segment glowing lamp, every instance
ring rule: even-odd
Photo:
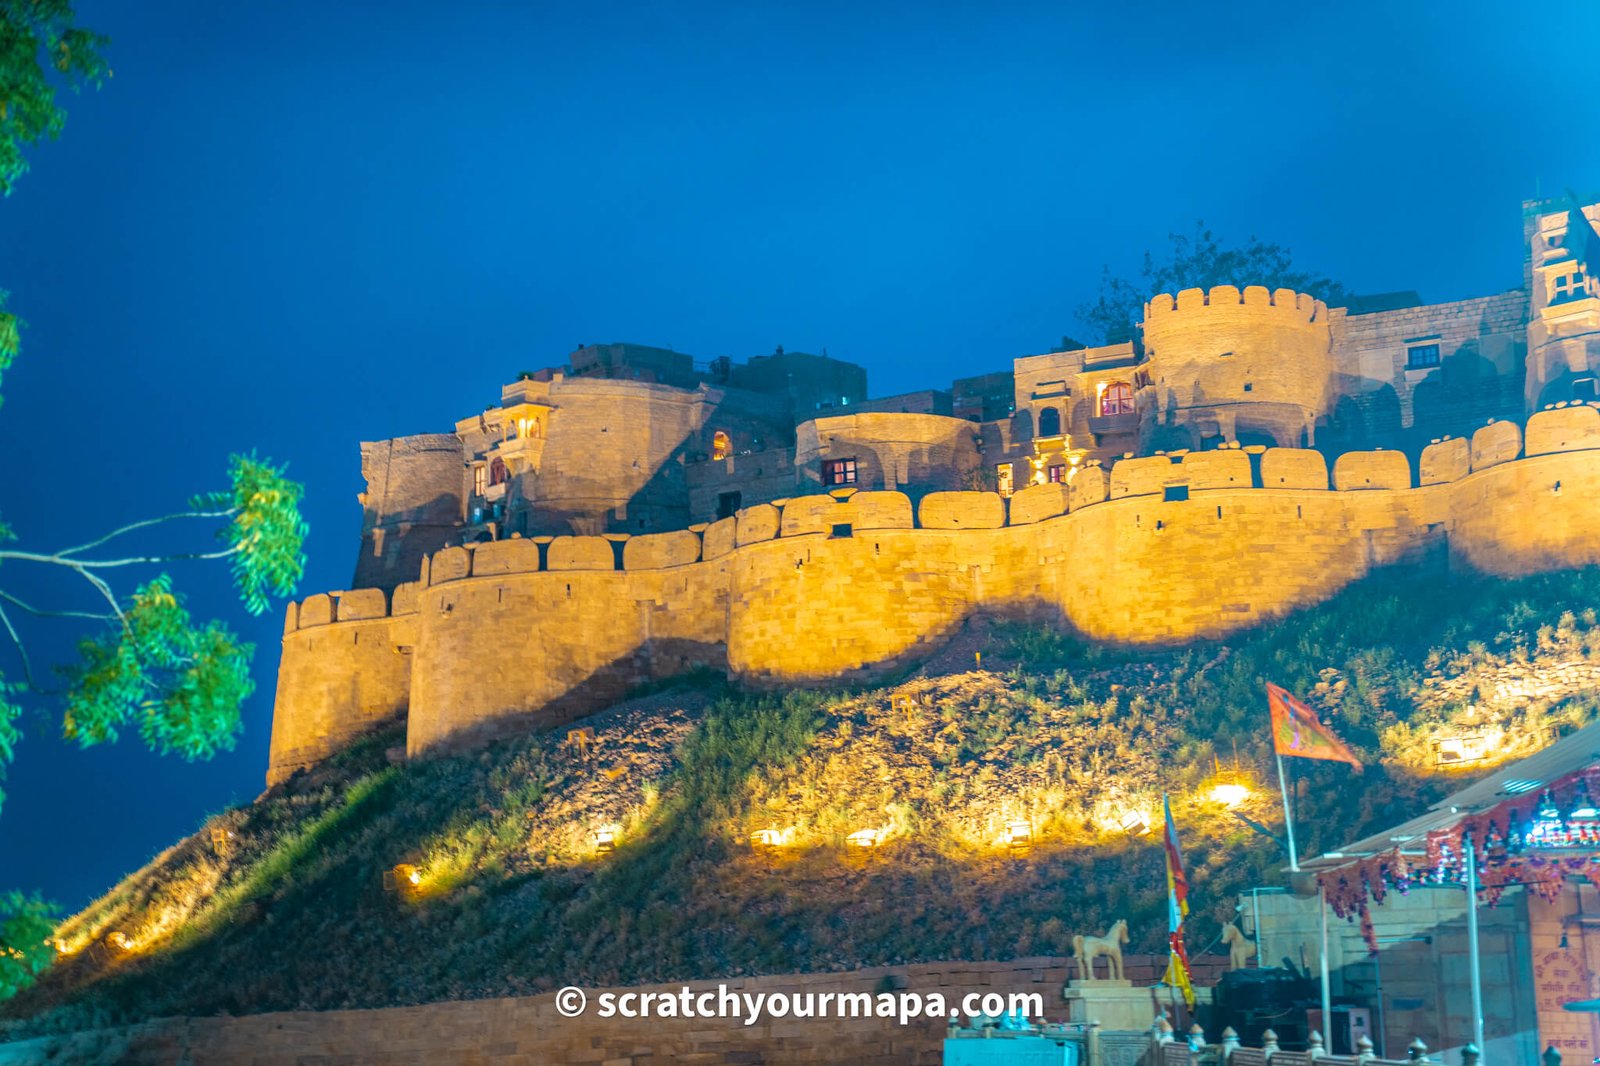
[[[612,823],[600,827],[596,833],[596,849],[600,852],[609,852],[614,850],[621,831],[620,825]]]
[[[847,844],[854,847],[867,848],[876,847],[882,840],[882,830],[875,828],[867,828],[852,832],[846,838]]]
[[[133,944],[131,938],[125,933],[121,931],[115,931],[106,936],[106,942],[111,946],[123,951],[131,950]]]
[[[751,843],[756,846],[777,847],[787,846],[792,843],[795,832],[795,827],[791,826],[783,828],[766,828],[757,830],[751,834]]]
[[[408,863],[396,864],[391,871],[392,882],[396,885],[408,885],[415,887],[420,885],[422,878],[421,872],[413,865]]]
[[[1143,814],[1136,810],[1130,810],[1123,813],[1119,820],[1119,826],[1126,833],[1134,836],[1145,835],[1150,831],[1149,826]]]
[[[1250,796],[1250,790],[1246,785],[1235,782],[1220,782],[1212,786],[1210,793],[1211,800],[1229,809],[1233,809]]]
[[[1006,823],[1005,842],[1009,847],[1016,848],[1028,847],[1031,843],[1031,822],[1019,820]]]

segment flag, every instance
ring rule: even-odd
[[[1315,712],[1283,688],[1268,681],[1267,686],[1274,744],[1277,754],[1312,759],[1348,762],[1359,772],[1364,766],[1352,751],[1318,720]]]
[[[1193,1010],[1195,1002],[1193,989],[1189,974],[1189,964],[1183,940],[1183,924],[1188,912],[1188,884],[1168,796],[1164,795],[1164,847],[1166,862],[1169,920],[1169,962],[1163,981],[1181,993],[1188,1009]]]

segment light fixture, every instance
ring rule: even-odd
[[[781,847],[791,845],[795,834],[795,826],[780,828],[765,828],[754,831],[750,838],[752,846]]]
[[[1237,782],[1217,782],[1210,790],[1210,797],[1212,801],[1221,804],[1226,808],[1232,810],[1250,796],[1250,789],[1244,784]]]
[[[1119,820],[1119,824],[1122,830],[1130,835],[1136,836],[1145,835],[1150,831],[1149,826],[1143,814],[1136,810],[1130,810],[1123,813]]]
[[[614,850],[621,830],[621,826],[614,823],[601,826],[596,832],[596,849],[600,852],[609,852]]]
[[[1561,819],[1561,813],[1555,802],[1551,790],[1546,790],[1537,809],[1537,816],[1541,819],[1550,821]]]
[[[1005,843],[1012,848],[1025,848],[1031,846],[1031,823],[1024,820],[1015,820],[1006,823],[1006,830]]]
[[[854,831],[846,837],[847,844],[854,847],[869,848],[875,847],[882,841],[883,831],[877,828],[867,828]]]

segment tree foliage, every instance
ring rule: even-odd
[[[104,610],[54,610],[31,605],[0,585],[0,626],[15,646],[25,683],[0,686],[0,778],[18,740],[19,694],[38,687],[25,641],[10,612],[77,618],[101,624],[100,631],[79,642],[80,661],[57,669],[65,683],[64,736],[85,747],[117,740],[125,726],[134,723],[146,745],[158,753],[203,759],[232,748],[240,728],[239,707],[254,689],[249,672],[253,649],[219,622],[194,623],[165,572],[138,585],[129,597],[118,597],[106,577],[123,568],[145,568],[185,560],[229,560],[238,594],[251,614],[263,613],[271,596],[289,596],[303,573],[306,525],[298,509],[303,487],[285,477],[282,468],[253,456],[230,457],[230,489],[194,497],[190,510],[126,525],[88,543],[50,553],[0,548],[0,561],[58,566],[80,577],[99,598]],[[222,522],[215,535],[225,545],[216,551],[124,556],[94,554],[116,538],[190,517]]]
[[[25,895],[18,890],[0,894],[0,1002],[33,985],[36,977],[48,967],[56,954],[50,939],[57,915],[55,908],[35,895]]]
[[[219,750],[231,750],[240,727],[238,708],[254,687],[248,672],[253,646],[239,643],[220,622],[196,627],[172,590],[170,578],[164,573],[138,589],[124,613],[124,625],[79,643],[82,662],[63,671],[71,680],[64,723],[64,734],[84,747],[117,739],[120,726],[135,717],[146,745],[161,754],[176,752],[189,759],[208,758]]]
[[[1245,244],[1235,247],[1224,244],[1203,222],[1197,222],[1193,237],[1170,233],[1170,254],[1160,262],[1147,250],[1138,279],[1121,278],[1105,266],[1097,299],[1078,308],[1078,318],[1095,331],[1106,345],[1133,340],[1147,300],[1158,293],[1177,293],[1188,288],[1210,288],[1217,285],[1262,285],[1269,289],[1284,288],[1310,293],[1331,306],[1341,305],[1349,296],[1342,285],[1326,277],[1296,268],[1289,249],[1277,244],[1267,243],[1252,235]]]
[[[15,184],[29,169],[23,150],[60,135],[67,115],[57,102],[57,91],[61,86],[77,90],[86,84],[97,86],[111,73],[100,53],[108,41],[104,37],[76,26],[70,0],[0,0],[0,195],[9,195]],[[4,338],[0,335],[0,350],[4,349]]]

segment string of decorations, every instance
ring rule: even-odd
[[[1554,781],[1540,794],[1508,798],[1487,811],[1464,816],[1452,825],[1426,833],[1424,856],[1407,856],[1400,847],[1348,863],[1316,877],[1329,906],[1339,918],[1358,922],[1370,953],[1377,954],[1378,946],[1369,907],[1383,902],[1390,890],[1405,896],[1416,885],[1463,885],[1467,841],[1477,842],[1476,873],[1481,899],[1493,908],[1508,888],[1522,885],[1553,904],[1568,877],[1579,877],[1600,888],[1600,854],[1556,855],[1553,851],[1600,851],[1600,810],[1592,801],[1588,768]]]

